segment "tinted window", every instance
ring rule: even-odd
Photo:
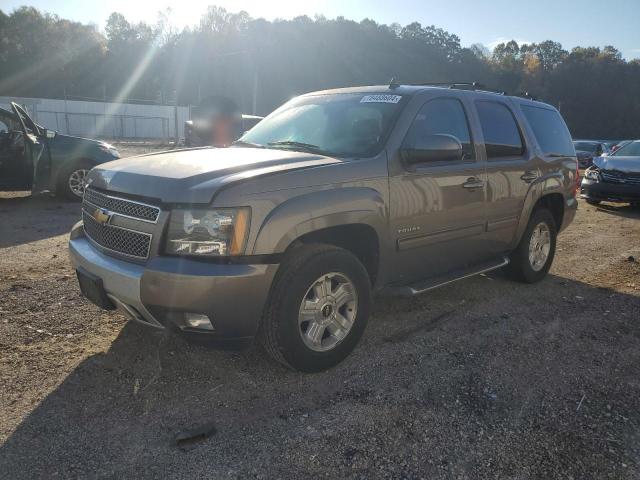
[[[571,140],[569,132],[564,123],[559,113],[554,110],[523,105],[522,110],[532,129],[538,143],[545,154],[556,154],[569,156],[573,156],[575,152]]]
[[[405,146],[409,147],[415,144],[417,139],[436,134],[447,134],[456,137],[461,143],[463,148],[464,160],[472,160],[476,157],[470,134],[467,118],[463,107],[460,101],[452,98],[441,98],[429,101],[423,106],[416,116],[408,132],[404,142]]]
[[[524,153],[524,147],[518,126],[512,113],[505,105],[497,102],[480,101],[476,103],[479,116],[484,136],[487,156],[490,159],[506,157],[519,156]]]
[[[612,154],[614,156],[640,156],[640,141],[635,141],[628,144],[622,147]]]
[[[602,153],[602,148],[601,144],[593,142],[574,142],[575,150],[582,151],[590,153]]]

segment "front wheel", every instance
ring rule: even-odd
[[[59,181],[55,192],[68,200],[76,201],[80,201],[83,196],[88,174],[92,166],[87,160],[81,160],[66,167],[62,170],[59,176]]]
[[[276,279],[261,327],[261,341],[268,353],[276,360],[294,369],[305,372],[316,372],[328,369],[342,361],[355,347],[365,329],[370,312],[371,294],[370,282],[366,269],[354,255],[343,249],[327,245],[305,245],[290,252],[281,266]]]
[[[518,280],[527,283],[536,283],[546,276],[550,268],[554,258],[556,245],[557,229],[554,217],[549,210],[541,208],[534,211],[521,240],[515,251],[511,254],[510,263],[508,267],[513,276]]]

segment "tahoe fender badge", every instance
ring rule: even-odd
[[[413,226],[409,227],[405,227],[400,229],[398,229],[398,233],[401,234],[409,233],[418,231],[420,230],[420,226]]]

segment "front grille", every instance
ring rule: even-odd
[[[90,239],[100,246],[117,253],[140,259],[144,259],[148,258],[152,235],[146,233],[138,232],[107,224],[101,224],[94,219],[90,214],[83,210],[82,215],[85,232]]]
[[[624,172],[616,170],[601,170],[600,173],[601,177],[604,182],[613,183],[625,184],[640,185],[640,173],[634,173]]]
[[[107,195],[90,188],[86,188],[82,202],[89,203],[96,207],[100,207],[121,215],[153,223],[157,222],[158,217],[160,212],[160,208],[153,206],[130,200]]]

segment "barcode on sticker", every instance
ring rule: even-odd
[[[388,103],[397,104],[401,100],[402,96],[398,95],[376,94],[378,95],[369,95],[365,96],[361,99],[360,103]]]

